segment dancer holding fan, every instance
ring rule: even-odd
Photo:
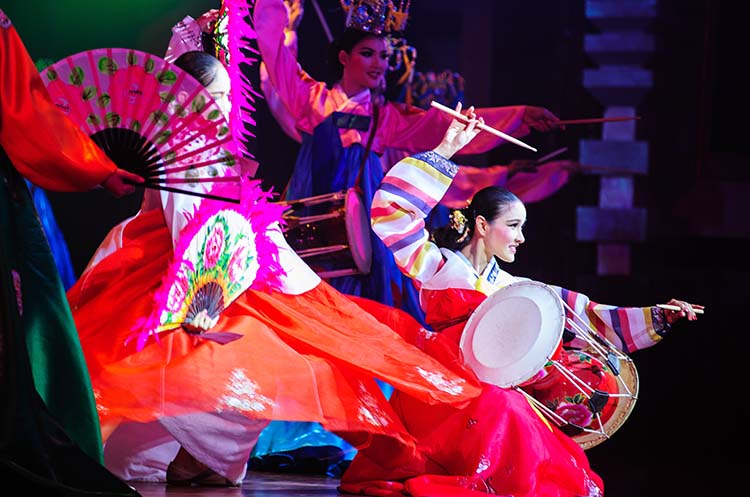
[[[453,212],[451,225],[430,234],[425,228],[425,219],[448,189],[458,167],[449,160],[478,133],[476,116],[471,108],[469,121],[454,119],[438,148],[403,159],[388,172],[373,201],[372,217],[373,229],[392,251],[403,272],[413,278],[420,289],[420,298],[433,331],[414,336],[412,341],[445,364],[469,364],[483,381],[482,395],[462,406],[429,406],[403,392],[394,392],[390,402],[411,434],[418,439],[418,452],[400,452],[376,442],[358,452],[342,479],[341,491],[363,495],[411,495],[415,497],[489,494],[522,497],[557,496],[602,496],[602,481],[591,469],[581,445],[544,417],[521,390],[490,380],[485,371],[497,372],[515,364],[502,354],[515,345],[501,340],[491,333],[505,328],[494,319],[486,332],[467,337],[473,317],[484,301],[521,283],[534,283],[552,293],[554,300],[566,303],[566,317],[579,316],[572,337],[557,338],[567,345],[581,346],[583,335],[574,332],[585,327],[626,353],[657,344],[679,318],[694,320],[703,307],[672,299],[670,311],[657,306],[643,308],[617,307],[592,302],[583,294],[515,277],[501,269],[498,262],[513,263],[520,245],[524,244],[525,205],[512,193],[498,186],[477,191],[468,207]],[[586,402],[586,395],[559,395],[568,380],[546,370],[528,378],[530,391],[543,397],[542,403],[576,427],[596,402]],[[562,351],[560,362],[591,373],[591,378],[602,381],[616,368],[614,360],[604,363],[575,350]],[[495,318],[512,319],[510,330],[521,328],[524,322],[546,317],[539,305],[524,305],[534,299],[515,297]],[[516,337],[517,342],[546,339],[530,333]]]
[[[240,205],[211,198],[202,199],[174,240],[164,217],[178,217],[182,214],[161,209],[143,210],[120,231],[113,249],[92,263],[68,295],[95,390],[105,443],[105,465],[126,480],[166,481],[172,484],[239,485],[245,475],[249,455],[259,432],[273,419],[319,422],[357,447],[373,439],[387,438],[397,445],[414,446],[373,379],[377,377],[427,402],[464,402],[478,393],[477,382],[466,368],[446,368],[402,339],[393,329],[415,330],[421,326],[406,313],[372,302],[388,316],[381,322],[323,281],[287,245],[279,225],[281,206],[269,202],[256,181],[243,181]],[[175,65],[196,76],[206,71],[225,81],[226,70],[217,59],[203,52],[187,52],[176,59]],[[231,211],[250,221],[249,228],[236,220]],[[230,286],[238,280],[245,291],[231,291]],[[225,185],[219,184],[209,192],[220,196]],[[212,88],[215,96],[229,88]]]

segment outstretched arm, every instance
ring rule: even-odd
[[[659,306],[637,307],[624,307],[602,304],[590,300],[586,295],[556,286],[550,286],[558,292],[563,301],[570,309],[566,310],[567,317],[587,331],[592,331],[605,338],[618,349],[626,353],[630,353],[653,346],[660,341],[670,332],[672,324],[685,317],[695,319],[695,309],[702,309],[702,306],[694,306],[675,299],[670,300],[670,305],[675,305],[679,310],[665,310]]]
[[[95,143],[72,121],[57,108],[50,97],[42,80],[22,41],[6,16],[0,10],[0,144],[19,173],[35,184],[45,189],[55,191],[84,191],[104,182],[118,168]]]

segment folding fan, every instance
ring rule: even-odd
[[[144,187],[238,203],[240,194],[240,155],[227,120],[213,98],[198,81],[182,69],[154,55],[130,49],[103,48],[78,53],[52,64],[41,73],[50,95],[57,106],[86,132],[103,151],[120,167],[145,178]],[[224,189],[228,196],[220,198],[209,192],[218,183],[234,184],[234,188]]]
[[[220,312],[248,288],[264,289],[276,287],[283,272],[278,260],[278,246],[271,238],[269,230],[282,220],[282,213],[287,207],[269,201],[271,194],[262,190],[258,181],[244,180],[242,202],[237,205],[211,199],[203,201],[181,232],[172,261],[154,298],[155,305],[150,317],[143,323],[137,323],[135,331],[140,349],[149,336],[174,329],[190,321],[203,310],[213,319],[218,318]],[[221,342],[229,333],[212,331],[202,335]],[[223,194],[224,186],[219,186],[216,193]]]

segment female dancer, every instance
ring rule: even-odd
[[[381,31],[366,31],[350,26],[331,46],[331,60],[339,70],[338,81],[331,87],[312,79],[299,68],[296,58],[285,44],[285,30],[288,25],[287,8],[282,0],[257,0],[254,5],[253,26],[259,50],[269,78],[280,100],[293,117],[296,127],[302,136],[302,145],[286,193],[286,199],[299,199],[341,191],[352,187],[359,188],[368,213],[373,193],[383,179],[383,170],[379,155],[388,147],[412,153],[432,148],[438,144],[451,119],[437,109],[424,110],[386,102],[382,105],[374,105],[371,92],[378,87],[386,72],[388,55],[385,34]],[[331,284],[344,293],[361,296],[401,308],[422,321],[423,315],[413,283],[400,273],[391,256],[378,238],[371,233],[372,257],[371,273],[330,279]],[[534,129],[544,132],[552,129],[557,117],[541,107],[514,106],[482,109],[480,113],[488,124],[515,136],[522,136]],[[467,147],[465,152],[471,154],[484,152],[500,144],[503,140],[486,133]],[[241,7],[237,2],[225,1],[230,10]]]
[[[417,451],[394,452],[376,442],[358,452],[342,479],[341,491],[378,495],[446,496],[492,494],[520,497],[602,496],[604,483],[591,469],[582,448],[556,426],[546,420],[518,390],[482,383],[482,394],[464,406],[428,406],[404,393],[394,392],[390,402],[419,444]],[[453,121],[440,145],[433,150],[404,159],[391,169],[373,198],[372,219],[374,230],[392,251],[401,269],[419,285],[421,301],[433,332],[423,332],[411,340],[445,364],[459,364],[464,361],[458,343],[470,314],[493,292],[520,279],[500,269],[497,259],[511,264],[522,242],[526,213],[523,203],[512,193],[500,187],[488,187],[475,194],[469,207],[454,216],[454,222],[431,240],[423,221],[451,185],[457,166],[448,160],[476,135],[478,119],[465,124]],[[554,288],[567,303],[613,343],[627,353],[656,344],[679,318],[696,319],[695,308],[683,301],[670,300],[680,310],[672,311],[659,308],[618,308],[591,302],[586,296],[559,288]],[[471,108],[468,115],[477,118]]]
[[[84,274],[68,294],[94,388],[105,441],[105,465],[125,480],[166,481],[173,484],[239,485],[246,474],[248,457],[259,433],[271,419],[318,422],[356,446],[384,437],[406,446],[413,444],[372,378],[377,377],[427,402],[464,401],[478,393],[478,384],[466,370],[449,370],[394,333],[395,326],[420,327],[408,314],[393,309],[383,323],[323,281],[288,247],[278,225],[271,222],[266,234],[268,248],[283,271],[274,290],[249,288],[224,310],[216,323],[192,322],[185,328],[162,333],[139,348],[130,338],[134,327],[150,314],[154,296],[170,262],[175,241],[184,231],[173,228],[185,213],[169,210],[175,200],[169,197],[144,206],[138,214],[116,229],[117,236],[109,236]],[[174,64],[199,78],[213,95],[226,96],[230,86],[226,70],[217,58],[203,52],[186,52]],[[209,328],[241,335],[238,339],[222,344],[201,333]],[[263,196],[257,196],[257,208],[263,209]]]

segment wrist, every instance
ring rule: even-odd
[[[453,147],[447,144],[442,143],[432,150],[446,159],[451,159],[454,154],[458,151]]]

